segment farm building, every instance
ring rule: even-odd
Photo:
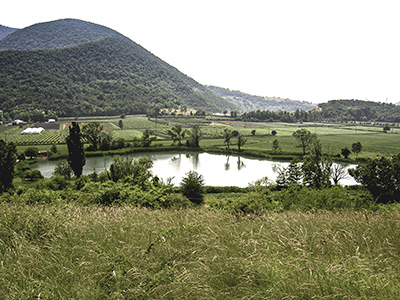
[[[27,128],[22,131],[21,134],[41,134],[44,130],[44,128],[42,127],[30,127],[32,128]]]

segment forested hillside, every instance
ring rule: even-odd
[[[332,100],[318,105],[322,110],[322,117],[326,120],[349,121],[369,121],[392,122],[400,122],[400,107],[396,105],[392,104],[358,100]]]
[[[8,35],[14,32],[19,29],[11,28],[4,26],[0,25],[0,40],[4,38]]]
[[[13,33],[0,41],[0,50],[24,50],[47,49],[62,48],[74,46],[109,37],[123,37],[122,35],[115,31],[103,26],[79,20],[71,19],[64,19],[56,21],[36,24],[25,28]]]
[[[332,122],[400,122],[400,106],[392,104],[379,103],[375,102],[358,100],[332,100],[325,103],[319,104],[316,108],[308,111],[300,110],[296,110],[294,113],[285,111],[276,112],[267,110],[260,110],[247,112],[240,116],[241,119],[248,121],[262,121],[303,122],[325,121]]]
[[[34,110],[34,109],[55,111],[59,116],[105,115],[145,113],[152,109],[170,108],[184,105],[197,109],[214,112],[235,109],[236,106],[210,92],[207,88],[181,73],[137,44],[112,30],[96,25],[77,20],[62,20],[48,23],[35,25],[25,30],[16,31],[3,40],[9,45],[14,41],[13,48],[26,47],[38,47],[34,36],[46,43],[45,32],[50,32],[48,42],[43,48],[53,47],[62,49],[48,49],[24,51],[14,50],[0,51],[0,109],[13,115],[17,115],[19,111]],[[74,31],[78,32],[78,38],[69,38]],[[21,32],[29,33],[21,36]],[[62,31],[67,34],[62,37]],[[17,34],[18,40],[13,34]],[[17,43],[20,38],[21,44]]]
[[[233,91],[231,90],[213,86],[207,86],[214,94],[223,98],[227,100],[233,104],[238,106],[240,110],[245,112],[248,111],[264,110],[275,111],[284,111],[293,112],[299,109],[302,110],[308,110],[315,106],[314,104],[308,102],[302,101],[298,101],[287,99],[272,97],[266,97],[256,96],[248,94],[238,91]]]

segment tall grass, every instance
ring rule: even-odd
[[[263,215],[235,215],[203,208],[179,210],[154,210],[126,207],[86,207],[70,205],[54,205],[28,206],[2,202],[0,220],[0,299],[287,299],[395,299],[400,297],[400,210],[359,212],[348,210],[333,212],[320,211],[304,213],[298,212],[270,213]]]

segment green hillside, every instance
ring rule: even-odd
[[[322,103],[318,105],[322,110],[321,112],[323,119],[327,120],[344,121],[369,121],[392,122],[400,122],[400,106],[388,103],[381,103],[369,101],[355,100],[331,100],[326,103]]]
[[[315,106],[311,103],[303,101],[298,101],[287,99],[272,97],[266,97],[256,96],[248,94],[238,91],[234,91],[227,89],[217,87],[213,86],[207,86],[214,94],[218,96],[223,98],[233,104],[238,106],[240,110],[245,112],[250,111],[262,110],[277,111],[284,111],[293,112],[297,110],[308,110],[310,109]]]
[[[53,110],[60,116],[106,115],[144,113],[153,108],[177,107],[181,105],[212,112],[235,109],[236,106],[210,92],[208,89],[180,72],[132,41],[112,30],[101,26],[77,20],[61,20],[36,25],[15,32],[0,41],[0,47],[10,47],[17,50],[4,50],[0,52],[0,109],[15,116],[19,111],[34,110]],[[29,50],[40,46],[47,49]],[[22,52],[18,49],[29,49]]]
[[[4,26],[0,25],[0,40],[4,38],[10,34],[18,30],[19,29],[11,28]]]
[[[0,41],[0,50],[24,50],[47,49],[61,48],[70,47],[109,37],[124,37],[115,31],[103,26],[79,20],[71,19],[64,19],[62,20],[36,24],[17,31]]]

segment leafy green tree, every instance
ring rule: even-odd
[[[53,172],[53,176],[59,176],[59,175],[67,178],[71,178],[73,174],[73,171],[70,165],[67,160],[60,160],[56,165]]]
[[[302,170],[300,162],[297,160],[292,160],[287,168],[283,168],[278,170],[278,175],[276,181],[278,187],[281,188],[286,188],[294,184],[299,184],[301,183],[302,175]]]
[[[383,157],[370,160],[365,164],[356,166],[356,169],[350,169],[349,174],[358,182],[365,186],[378,201],[384,203],[394,201],[398,202],[400,198],[400,153],[390,158]]]
[[[228,150],[230,150],[231,138],[233,137],[232,132],[233,131],[229,128],[225,128],[223,133],[224,143],[225,145],[226,143],[227,149]]]
[[[101,140],[101,133],[103,129],[103,126],[98,122],[91,122],[86,125],[83,126],[82,131],[82,136],[88,141],[90,145],[88,148],[88,150],[96,151],[100,148],[99,147]]]
[[[35,181],[39,179],[43,179],[44,178],[40,171],[36,169],[28,169],[30,170],[26,170],[23,174],[23,178],[24,180]]]
[[[25,156],[30,158],[31,159],[35,157],[37,157],[39,149],[36,147],[28,147],[24,152]]]
[[[303,152],[303,157],[306,153],[306,151],[307,147],[311,145],[316,138],[316,135],[305,129],[300,129],[296,131],[291,135],[298,141],[299,145],[296,147],[298,147],[302,148]]]
[[[190,201],[197,204],[201,204],[203,202],[204,188],[204,180],[203,176],[192,170],[187,173],[186,172],[186,177],[183,178],[180,184],[182,194],[187,197]]]
[[[99,146],[100,150],[106,151],[104,150],[110,150],[111,148],[113,139],[111,133],[107,132],[101,132],[100,138],[100,142]]]
[[[351,151],[346,147],[342,149],[341,148],[341,153],[343,156],[343,157],[347,159],[348,157],[351,153]]]
[[[281,153],[282,151],[282,149],[281,149],[279,141],[276,138],[272,143],[272,150],[274,154]]]
[[[388,133],[386,132],[390,131],[390,129],[391,129],[389,125],[385,125],[383,128],[384,133]]]
[[[68,150],[68,161],[76,177],[81,177],[84,164],[85,166],[85,156],[82,139],[82,136],[79,125],[75,122],[72,122],[71,126],[69,126],[69,134],[66,139]]]
[[[152,168],[153,164],[151,159],[147,157],[142,157],[136,160],[131,157],[127,157],[115,156],[113,162],[110,167],[109,174],[110,179],[116,182],[123,179],[129,177],[134,183],[139,185],[144,186],[148,180],[152,177],[152,172],[148,170]]]
[[[142,143],[144,147],[149,147],[154,140],[156,140],[156,137],[154,136],[150,136],[153,134],[151,130],[147,129],[145,129],[142,135]]]
[[[182,139],[184,139],[186,132],[186,130],[183,130],[182,126],[180,125],[174,125],[169,131],[168,129],[168,134],[170,135],[173,140],[173,143],[178,142],[178,145],[181,146],[182,146]]]
[[[54,144],[53,144],[50,150],[51,152],[55,154],[56,153],[58,152],[57,146]]]
[[[303,157],[302,171],[303,175],[303,183],[306,185],[317,188],[322,188],[331,185],[330,179],[331,175],[331,170],[332,162],[330,158],[323,156],[322,150],[322,146],[319,140],[315,138],[310,148],[310,153]]]
[[[358,155],[361,151],[362,150],[362,146],[360,142],[355,142],[357,143],[353,143],[352,146],[352,152],[356,153],[357,158],[358,156]]]
[[[16,153],[17,153],[15,145],[12,143],[7,143],[3,140],[0,140],[0,193],[4,192],[12,188],[13,188],[14,168],[16,161]]]
[[[202,133],[199,125],[195,124],[189,132],[189,136],[187,142],[188,145],[192,147],[200,147],[199,143],[202,136]]]
[[[241,134],[239,134],[238,136],[237,134],[237,139],[236,144],[238,148],[239,153],[241,151],[241,147],[245,145],[244,144],[247,142],[247,138],[243,138],[245,137]]]

